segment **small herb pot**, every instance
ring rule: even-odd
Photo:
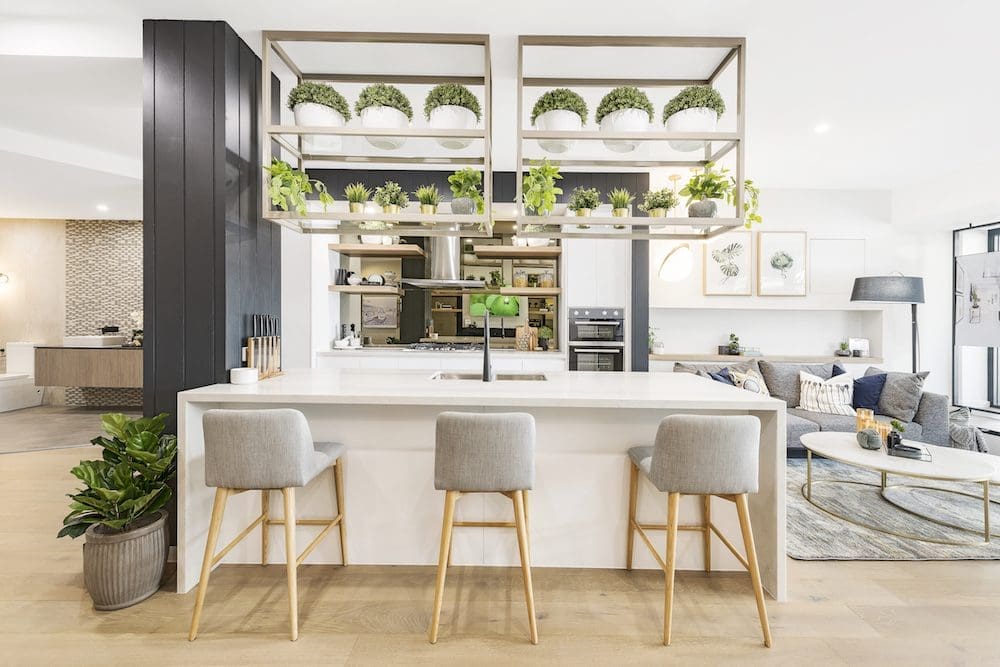
[[[400,206],[396,205],[383,205],[382,208],[383,213],[393,215],[399,214],[400,210]]]
[[[591,215],[593,209],[587,208],[579,208],[575,210],[575,215],[579,217],[586,217]]]
[[[667,209],[663,208],[656,208],[652,209],[648,209],[647,213],[649,217],[660,218],[666,217]]]
[[[349,202],[349,211],[352,213],[363,213],[365,208],[365,202]]]
[[[704,200],[692,202],[688,207],[688,216],[690,217],[711,218],[716,216],[717,210],[717,204],[715,200],[707,199],[709,200]]]
[[[835,351],[835,355],[841,357],[851,357],[853,353],[849,350],[841,350],[839,349]]]
[[[630,208],[616,208],[612,210],[612,217],[629,217],[630,213]]]
[[[428,215],[432,215],[437,213],[437,205],[431,204],[420,204],[420,208],[421,214]]]

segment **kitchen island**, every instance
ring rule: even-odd
[[[760,491],[749,499],[763,585],[779,601],[785,599],[785,403],[689,374],[546,372],[544,381],[435,380],[427,370],[317,369],[295,371],[251,385],[214,385],[178,393],[179,436],[177,590],[186,593],[197,584],[215,491],[205,486],[202,414],[212,408],[244,409],[290,407],[304,411],[316,441],[337,441],[346,445],[345,472],[348,557],[351,564],[437,564],[444,494],[433,489],[435,418],[440,411],[525,411],[534,415],[537,425],[536,478],[530,523],[532,564],[538,567],[624,568],[629,470],[627,449],[652,442],[660,419],[671,413],[752,414],[761,420]],[[518,557],[514,531],[494,528],[460,528],[453,537],[454,565],[517,565]],[[459,502],[456,521],[509,520],[510,502],[497,494],[481,494]],[[260,513],[259,494],[249,492],[230,499],[219,543],[226,544]],[[330,516],[335,508],[326,474],[296,495],[300,518]],[[639,521],[663,523],[667,499],[643,480],[639,500]],[[679,569],[702,569],[701,534],[682,531],[678,539],[677,560]],[[739,538],[735,509],[726,501],[713,499],[713,520],[727,536]],[[226,556],[226,563],[260,563],[259,529]],[[338,539],[332,535],[309,556],[307,563],[340,563]],[[713,540],[713,562],[715,569],[743,569],[718,540]],[[683,498],[680,523],[696,523],[701,508],[696,498]],[[636,568],[657,567],[645,550],[636,548]],[[279,539],[271,539],[272,562],[284,562]],[[300,527],[305,540],[316,528]],[[276,502],[272,515],[281,515]]]

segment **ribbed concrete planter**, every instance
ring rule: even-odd
[[[85,585],[93,601],[95,610],[108,611],[129,607],[151,596],[159,589],[167,561],[169,538],[166,521],[167,513],[161,510],[151,517],[150,522],[125,533],[109,533],[94,525],[87,529],[83,555]]]

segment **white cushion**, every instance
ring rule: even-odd
[[[856,414],[852,406],[853,398],[853,378],[845,373],[826,380],[804,371],[800,371],[800,409],[827,414],[852,416]]]

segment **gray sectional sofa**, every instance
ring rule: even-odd
[[[800,404],[799,387],[799,371],[802,370],[825,379],[832,377],[835,364],[778,363],[760,360],[735,357],[731,363],[698,364],[675,363],[674,372],[717,373],[724,368],[752,368],[761,374],[772,396],[784,400],[787,406],[787,446],[790,453],[803,449],[799,439],[803,434],[820,431],[855,432],[855,417],[812,412],[796,407]],[[947,396],[922,391],[915,415],[911,421],[905,424],[905,437],[935,445],[949,446],[949,410],[950,402]],[[890,422],[892,417],[876,414],[876,420]]]

